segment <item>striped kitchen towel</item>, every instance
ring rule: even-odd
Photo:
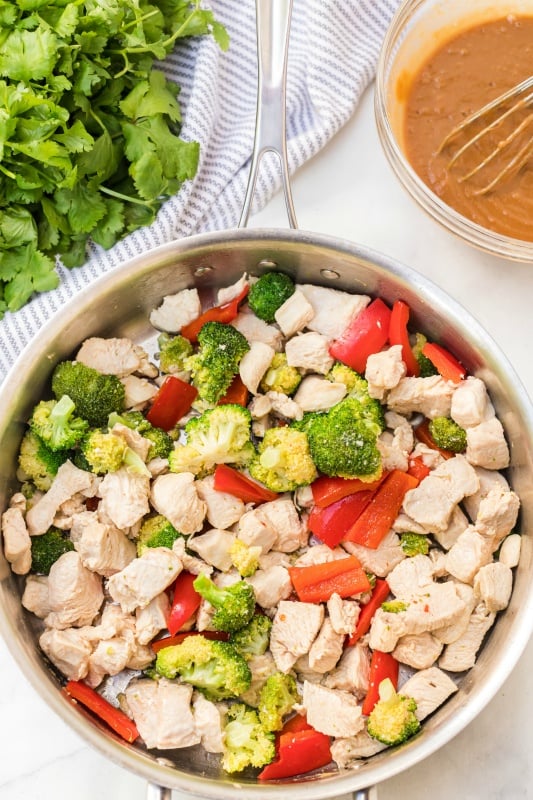
[[[55,290],[39,295],[18,312],[6,314],[0,325],[0,381],[4,379],[19,353],[32,339],[46,320],[96,278],[127,260],[158,245],[196,233],[236,227],[244,201],[253,142],[256,102],[257,65],[254,0],[205,0],[216,16],[227,28],[231,41],[229,51],[221,52],[210,36],[184,42],[165,61],[163,67],[168,76],[181,86],[180,100],[184,117],[182,137],[200,142],[201,156],[197,176],[163,205],[154,224],[136,231],[106,252],[94,246],[85,265],[70,271],[59,265],[60,285]],[[287,97],[287,132],[289,165],[291,174],[320,150],[351,117],[363,91],[373,79],[382,39],[399,0],[294,0],[289,53]],[[275,163],[264,159],[257,184],[254,210],[259,211],[279,188],[280,182]]]

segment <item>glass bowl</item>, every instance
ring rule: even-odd
[[[489,0],[425,0],[405,0],[398,9],[385,36],[377,68],[375,98],[375,113],[378,132],[385,154],[402,185],[418,204],[434,219],[447,229],[468,243],[489,253],[512,260],[533,263],[533,242],[506,236],[481,226],[454,210],[436,195],[415,172],[403,152],[403,130],[405,107],[405,91],[401,88],[406,75],[415,74],[429,56],[454,34],[472,25],[494,20],[509,14],[533,17],[533,0],[502,0],[496,3]]]

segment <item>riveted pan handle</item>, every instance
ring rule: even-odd
[[[257,105],[254,144],[251,162],[250,175],[239,227],[246,227],[251,209],[261,160],[265,154],[271,152],[278,156],[289,224],[292,229],[297,227],[290,185],[286,143],[286,84],[287,62],[292,6],[292,0],[256,0],[256,17],[258,64],[258,82]]]

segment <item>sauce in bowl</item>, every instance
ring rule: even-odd
[[[432,53],[415,73],[406,78],[405,72],[395,87],[398,98],[404,107],[403,144],[406,157],[418,175],[437,196],[465,217],[484,227],[506,236],[533,242],[533,152],[521,169],[498,183],[494,189],[485,193],[479,193],[503,167],[512,156],[533,134],[533,122],[517,137],[512,149],[503,149],[498,157],[472,177],[462,181],[464,176],[478,164],[529,114],[533,114],[532,108],[510,116],[506,123],[483,137],[450,167],[450,161],[456,151],[481,128],[474,127],[456,137],[440,152],[440,146],[452,129],[471,114],[533,73],[533,16],[509,16],[473,26],[451,36]]]

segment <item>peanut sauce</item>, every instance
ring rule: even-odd
[[[533,73],[533,17],[510,16],[467,28],[450,39],[428,58],[416,74],[402,77],[395,89],[405,108],[403,137],[404,153],[423,182],[449,206],[479,225],[506,236],[533,242],[533,149],[529,150],[529,158],[522,168],[513,172],[493,189],[483,194],[475,193],[483,189],[533,135],[533,107],[516,113],[470,148],[450,167],[449,162],[454,154],[469,138],[480,130],[480,126],[469,128],[468,135],[459,134],[439,153],[439,147],[450,131],[469,115]],[[532,115],[526,129],[520,133],[513,145],[501,148],[497,157],[475,175],[461,181],[464,176],[487,156],[528,114]]]

